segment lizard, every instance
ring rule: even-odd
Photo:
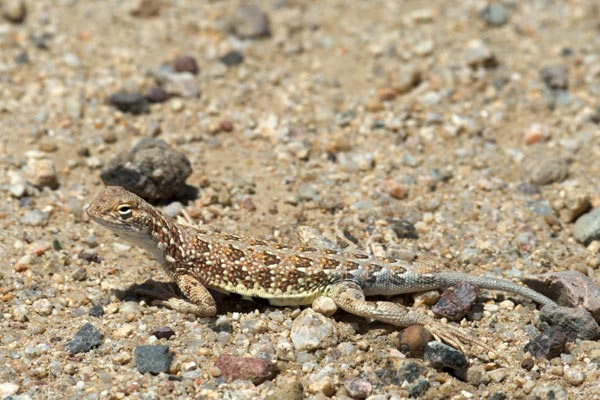
[[[318,249],[306,246],[291,246],[250,237],[210,231],[201,227],[178,223],[138,196],[119,186],[106,186],[85,210],[91,219],[128,241],[143,248],[156,259],[175,282],[186,299],[174,297],[158,300],[154,303],[185,313],[191,313],[203,318],[217,315],[217,305],[209,290],[267,299],[273,306],[295,306],[310,305],[318,296],[329,296],[342,311],[400,327],[422,325],[436,338],[464,351],[463,344],[472,344],[493,352],[493,349],[455,327],[391,301],[369,301],[365,297],[378,295],[389,296],[445,288],[460,282],[468,282],[480,288],[507,292],[522,296],[543,305],[557,305],[553,300],[531,289],[507,280],[438,269],[435,264],[426,262],[411,262],[375,257],[356,251],[348,252],[332,249]]]

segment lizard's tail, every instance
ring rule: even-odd
[[[511,281],[496,278],[481,276],[477,276],[456,272],[440,272],[435,275],[437,283],[440,287],[448,287],[463,282],[471,283],[480,288],[501,291],[516,294],[530,299],[536,302],[542,306],[549,305],[558,306],[555,302],[549,298],[529,288],[515,283]]]

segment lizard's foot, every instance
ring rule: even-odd
[[[153,300],[151,305],[160,306],[164,306],[176,311],[183,313],[190,313],[195,315],[201,317],[213,316],[215,314],[207,315],[205,310],[200,306],[188,301],[184,299],[172,297],[166,300]]]

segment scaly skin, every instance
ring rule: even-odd
[[[294,247],[248,237],[212,232],[188,225],[178,224],[136,195],[120,187],[112,186],[104,189],[86,210],[92,219],[128,241],[141,246],[154,256],[177,284],[188,300],[173,298],[158,302],[176,310],[203,316],[214,316],[217,312],[216,304],[208,289],[267,299],[275,306],[310,305],[316,297],[329,295],[340,308],[350,313],[402,327],[418,324],[426,327],[435,336],[461,349],[463,343],[472,343],[491,351],[489,347],[459,330],[395,303],[383,301],[373,302],[365,300],[365,296],[380,295],[394,295],[447,287],[459,282],[468,282],[482,288],[510,292],[533,300],[543,305],[555,303],[548,298],[532,290],[509,281],[449,271],[436,271],[435,265],[426,263],[410,263],[396,260],[376,258],[357,252],[348,252],[299,246]]]

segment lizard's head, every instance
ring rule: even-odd
[[[131,240],[149,238],[156,224],[154,220],[156,216],[152,206],[136,195],[119,186],[108,186],[101,192],[97,196],[86,209],[86,213],[96,222],[126,239]]]

